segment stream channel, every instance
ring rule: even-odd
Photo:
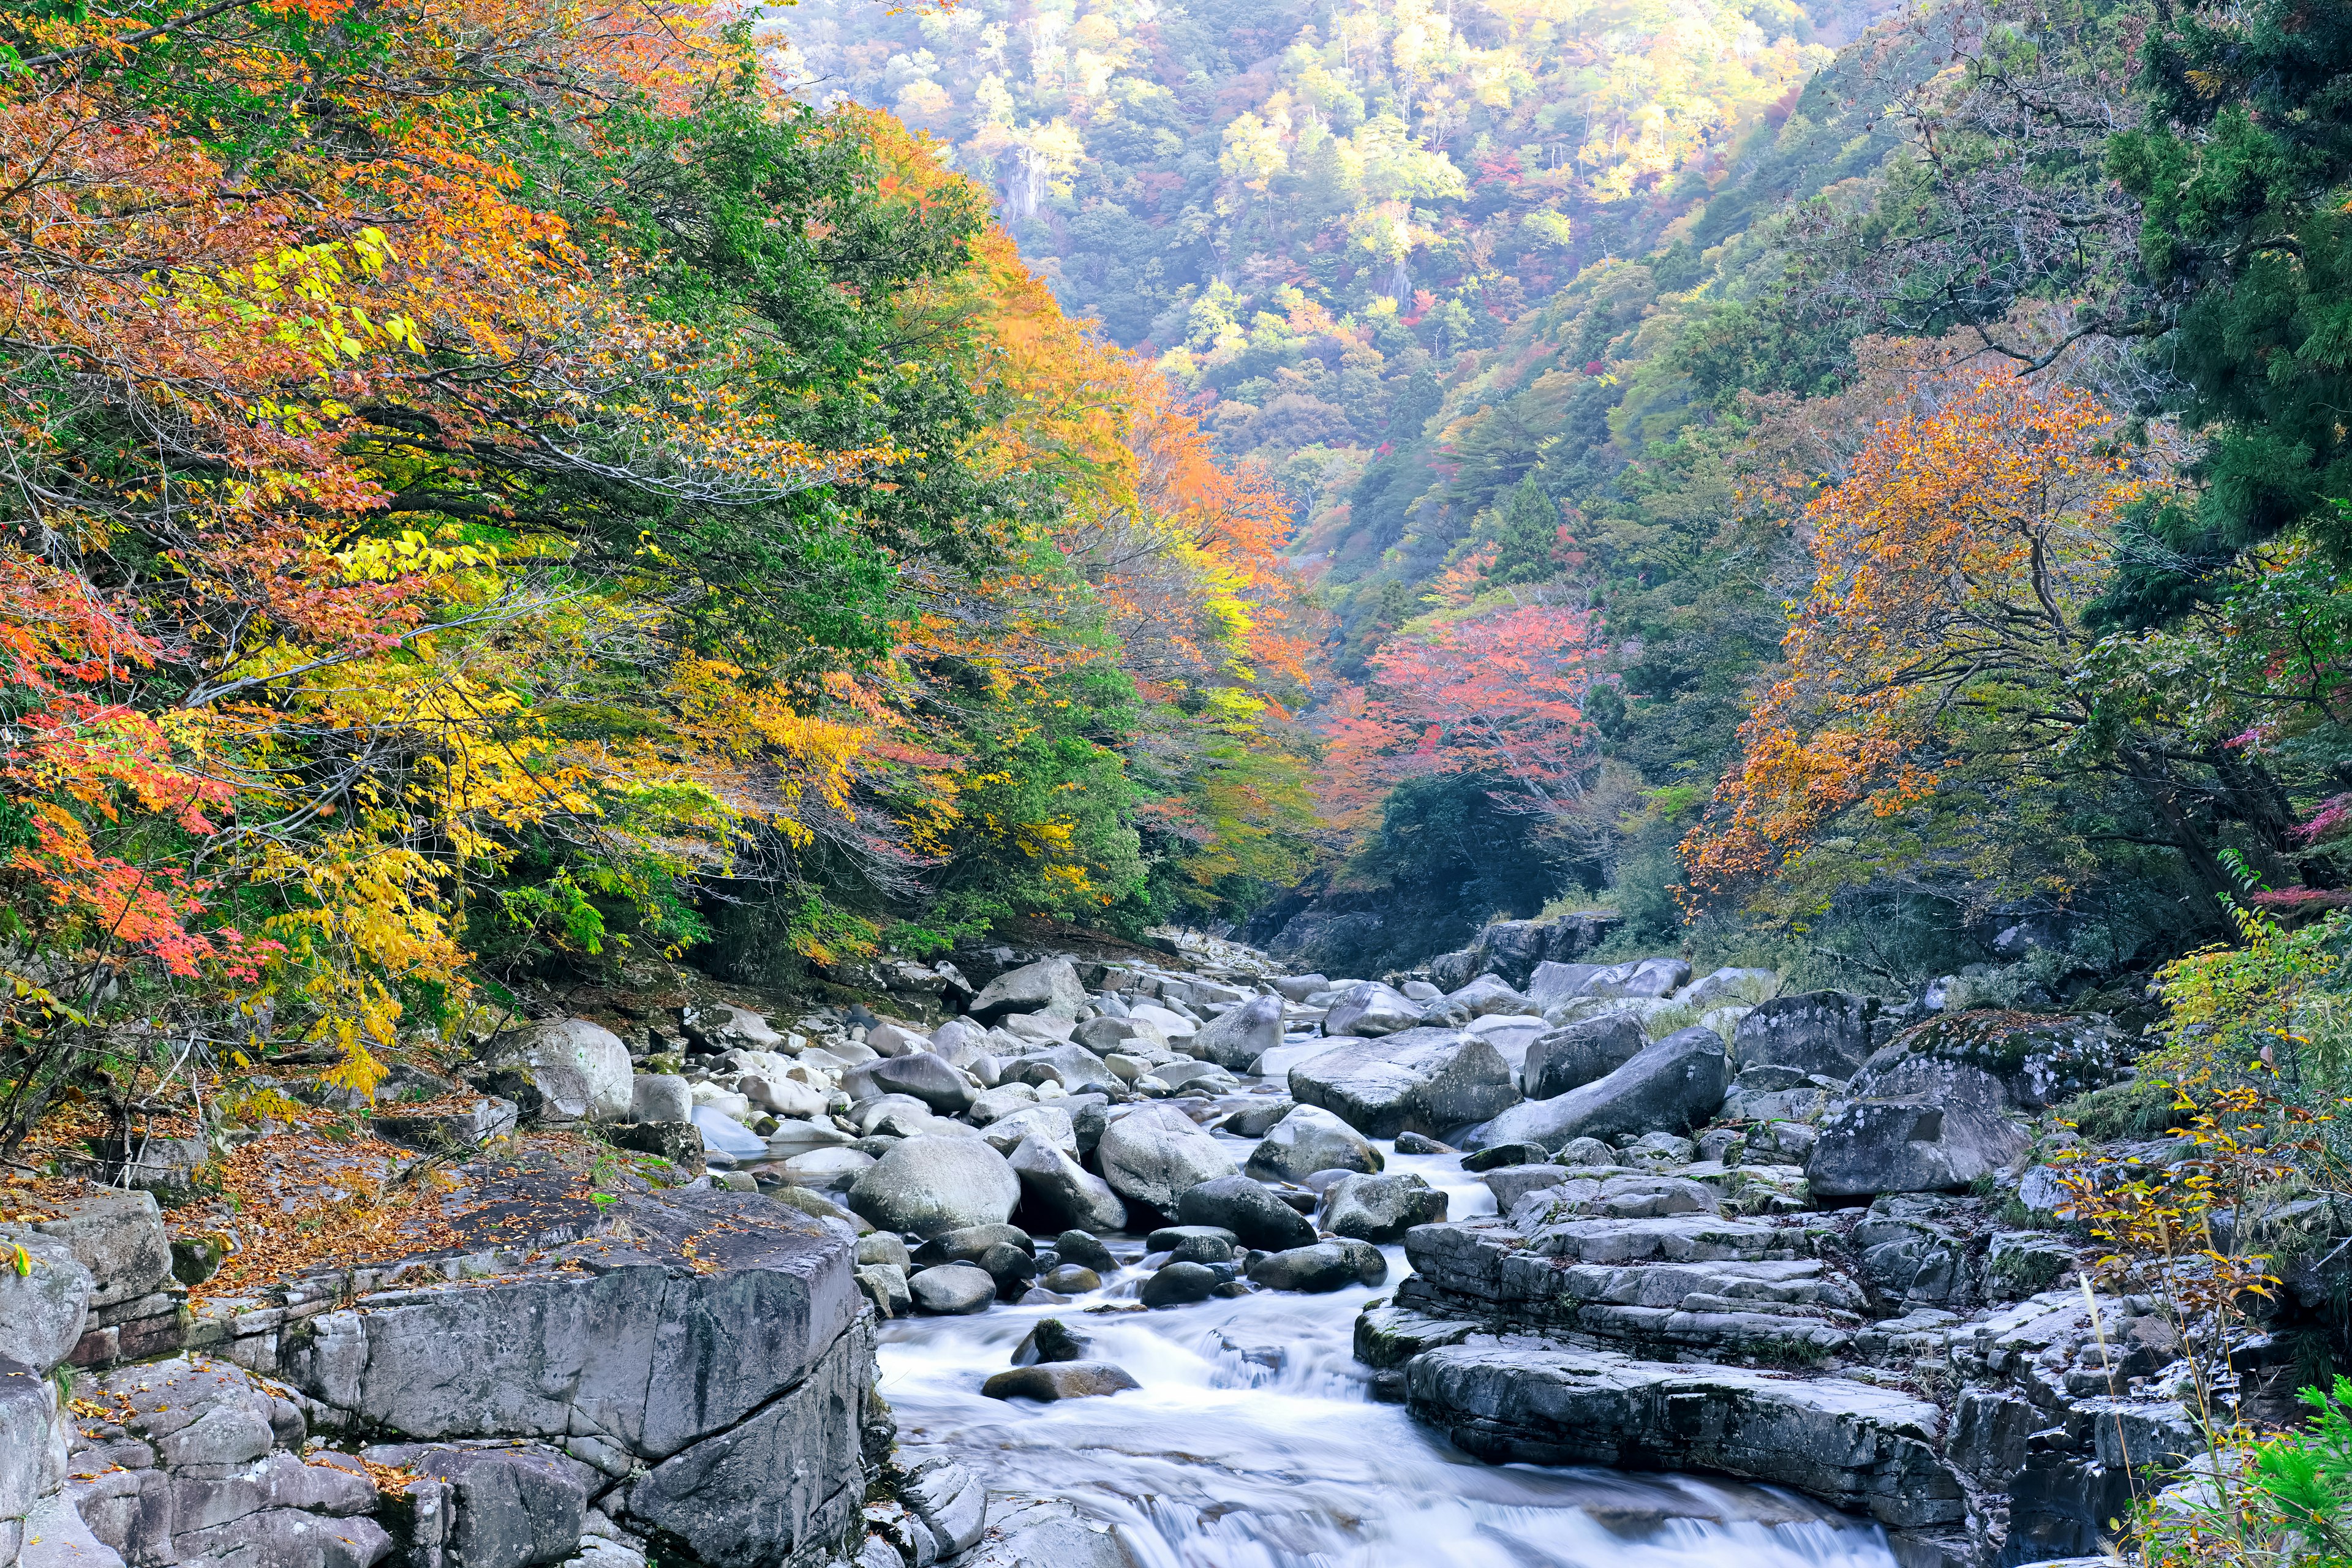
[[[901,1319],[882,1327],[880,1389],[894,1409],[908,1454],[951,1453],[994,1490],[1061,1498],[1115,1528],[1143,1568],[1895,1568],[1881,1530],[1785,1490],[1717,1479],[1578,1468],[1483,1465],[1371,1393],[1368,1373],[1351,1358],[1353,1323],[1365,1302],[1389,1295],[1408,1269],[1402,1247],[1384,1247],[1391,1271],[1384,1285],[1318,1295],[1276,1292],[1143,1311],[1133,1298],[1149,1273],[1140,1236],[1105,1237],[1123,1267],[1097,1291],[1063,1304],[997,1305],[980,1316]],[[1041,1404],[989,1399],[978,1392],[1040,1318],[1060,1316],[1095,1339],[1089,1358],[1119,1364],[1142,1386],[1117,1395]],[[1449,1194],[1451,1218],[1495,1213],[1493,1194],[1452,1155],[1401,1155],[1377,1140],[1390,1172],[1412,1172]],[[1278,1086],[1246,1078],[1239,1105]],[[1243,1163],[1255,1142],[1218,1133]]]

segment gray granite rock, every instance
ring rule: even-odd
[[[547,1112],[565,1119],[621,1121],[631,1117],[633,1074],[625,1045],[609,1030],[587,1019],[571,1018],[537,1022],[495,1038],[481,1053],[485,1068],[522,1072],[543,1097]]]
[[[1415,1028],[1328,1051],[1289,1069],[1289,1091],[1299,1103],[1324,1107],[1367,1136],[1389,1138],[1408,1130],[1440,1138],[1457,1128],[1492,1119],[1519,1097],[1513,1071],[1490,1044],[1452,1030]]]

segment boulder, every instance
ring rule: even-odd
[[[1225,1117],[1217,1124],[1218,1130],[1238,1137],[1263,1138],[1267,1131],[1289,1114],[1297,1103],[1286,1097],[1275,1097],[1256,1100]]]
[[[1602,973],[1607,966],[1585,963],[1569,963],[1546,962],[1535,967],[1527,984],[1526,994],[1534,1005],[1547,1010],[1585,994],[1585,988],[1594,976]]]
[[[1080,1022],[1071,1035],[1072,1041],[1101,1055],[1115,1051],[1150,1050],[1166,1047],[1167,1040],[1163,1032],[1150,1023],[1129,1016],[1103,1016]]]
[[[1233,1175],[1201,1184],[1188,1190],[1179,1201],[1175,1215],[1184,1225],[1218,1226],[1231,1233],[1241,1244],[1251,1248],[1273,1251],[1311,1244],[1317,1237],[1314,1224],[1248,1175]]]
[[[545,1112],[568,1120],[627,1120],[631,1112],[633,1077],[627,1047],[612,1031],[586,1019],[570,1018],[535,1023],[496,1037],[482,1051],[483,1065],[493,1071],[510,1070],[524,1074],[541,1097]]]
[[[1864,1099],[1918,1100],[2032,1112],[2051,1108],[2072,1097],[2116,1082],[2129,1065],[2130,1054],[2107,1020],[2095,1016],[2021,1020],[2016,1014],[1973,1012],[1938,1017],[1915,1027],[1868,1058],[1852,1076],[1852,1093]]]
[[[1121,1368],[1107,1363],[1057,1362],[1018,1367],[992,1375],[982,1384],[982,1392],[985,1397],[1006,1400],[1020,1398],[1049,1403],[1064,1399],[1110,1395],[1141,1386]]]
[[[983,1268],[970,1263],[951,1263],[918,1270],[908,1280],[908,1289],[918,1310],[938,1315],[969,1315],[985,1310],[997,1298],[997,1280]]]
[[[1092,1337],[1058,1318],[1047,1318],[1040,1320],[1017,1345],[1011,1360],[1015,1367],[1045,1363],[1088,1361],[1095,1344]]]
[[[840,1088],[856,1101],[888,1094],[904,1094],[920,1101],[936,1114],[960,1114],[972,1104],[977,1092],[969,1078],[944,1059],[926,1050],[896,1057],[887,1057],[850,1068],[842,1077]]]
[[[1757,1005],[1739,1021],[1732,1040],[1732,1053],[1740,1068],[1772,1064],[1795,1068],[1802,1075],[1820,1074],[1839,1079],[1850,1078],[1869,1054],[1869,1024],[1864,998],[1836,991],[1819,991],[1773,998]]]
[[[576,1552],[587,1508],[587,1489],[569,1464],[546,1455],[492,1449],[437,1453],[418,1463],[416,1472],[442,1482],[447,1489],[449,1513],[444,1542],[466,1568],[530,1568],[562,1562]]]
[[[1320,973],[1294,976],[1276,976],[1268,982],[1281,997],[1291,1003],[1303,1005],[1314,994],[1329,987],[1330,982]]]
[[[1004,1064],[1003,1081],[1040,1086],[1049,1082],[1060,1085],[1066,1092],[1073,1095],[1093,1091],[1121,1092],[1125,1089],[1120,1079],[1101,1058],[1083,1047],[1073,1044],[1058,1044],[1028,1054]]]
[[[1006,1156],[1030,1137],[1075,1156],[1078,1150],[1074,1124],[1067,1110],[1055,1103],[1031,1104],[989,1121],[982,1130],[982,1140]]]
[[[898,1489],[900,1500],[929,1531],[942,1559],[968,1551],[981,1540],[989,1522],[986,1488],[964,1465],[942,1457],[932,1457],[909,1465]],[[892,1552],[893,1566],[903,1562]]]
[[[1672,997],[1677,1005],[1705,1008],[1729,1005],[1752,1005],[1748,998],[1758,994],[1767,994],[1780,982],[1777,970],[1724,966],[1695,981]]]
[[[852,1209],[878,1227],[929,1237],[952,1228],[1006,1221],[1019,1202],[1022,1184],[1003,1158],[977,1137],[925,1135],[907,1138],[891,1147],[850,1189],[848,1202]]]
[[[1412,1029],[1421,1023],[1423,1008],[1382,983],[1368,981],[1353,985],[1332,1003],[1322,1023],[1326,1035],[1336,1037],[1346,1036],[1377,1037]]]
[[[684,1122],[691,1120],[692,1099],[690,1086],[682,1075],[635,1075],[631,1087],[631,1103],[628,1118],[631,1122]]]
[[[1105,1274],[1114,1273],[1119,1268],[1116,1258],[1098,1237],[1084,1230],[1073,1228],[1063,1232],[1054,1239],[1054,1249],[1063,1261],[1078,1264]]]
[[[44,1205],[50,1216],[32,1224],[32,1233],[62,1245],[91,1277],[89,1304],[93,1312],[137,1300],[162,1287],[171,1277],[173,1263],[171,1245],[156,1199],[149,1192],[100,1190]]]
[[[1319,1227],[1335,1235],[1381,1244],[1399,1241],[1413,1226],[1444,1221],[1448,1214],[1448,1198],[1414,1173],[1374,1175],[1354,1174],[1343,1178],[1325,1190],[1318,1217]]]
[[[1692,968],[1687,962],[1676,957],[1659,957],[1632,961],[1598,971],[1584,983],[1580,994],[1601,998],[1654,999],[1666,997],[1689,982]]]
[[[38,1235],[11,1236],[17,1226],[0,1227],[0,1368],[12,1362],[43,1374],[65,1361],[79,1342],[88,1321],[94,1288],[93,1277],[63,1242]],[[16,1247],[22,1247],[30,1271],[21,1274],[6,1262]]]
[[[1182,1194],[1199,1184],[1237,1173],[1238,1168],[1226,1148],[1178,1110],[1163,1106],[1141,1106],[1108,1124],[1095,1152],[1105,1180],[1122,1198],[1145,1204],[1164,1214],[1173,1212]]]
[[[985,1126],[1017,1110],[1039,1103],[1035,1086],[1016,1083],[1001,1085],[984,1090],[974,1098],[968,1113],[973,1123]]]
[[[1138,1568],[1138,1560],[1109,1524],[1086,1517],[1066,1501],[1030,1495],[999,1494],[991,1500],[987,1536],[965,1556],[958,1559],[957,1568]],[[885,1547],[893,1566],[902,1561],[893,1548]]]
[[[1062,1226],[1094,1231],[1117,1231],[1124,1228],[1128,1218],[1125,1204],[1106,1181],[1085,1169],[1068,1149],[1033,1134],[1015,1146],[1009,1162],[1028,1201]]]
[[[1318,1171],[1332,1169],[1368,1173],[1381,1171],[1384,1163],[1378,1150],[1335,1113],[1314,1104],[1296,1105],[1265,1132],[1256,1149],[1251,1153],[1244,1168],[1252,1177],[1297,1182]]]
[[[1521,1071],[1524,1092],[1530,1100],[1550,1100],[1608,1076],[1640,1054],[1647,1044],[1638,1021],[1627,1014],[1612,1014],[1578,1022],[1542,1035],[1528,1047]]]
[[[1139,1299],[1148,1308],[1186,1304],[1207,1300],[1225,1280],[1223,1275],[1208,1265],[1187,1261],[1174,1261],[1164,1266],[1145,1281],[1139,1291]]]
[[[929,1049],[953,1065],[969,1068],[986,1047],[987,1031],[980,1022],[967,1017],[959,1017],[941,1024],[931,1035]]]
[[[1044,1289],[1066,1296],[1081,1294],[1099,1289],[1102,1282],[1099,1275],[1093,1269],[1073,1263],[1063,1263],[1055,1266],[1039,1279],[1039,1286]]]
[[[1853,1101],[1824,1124],[1806,1163],[1806,1180],[1815,1197],[1831,1198],[1960,1190],[2015,1162],[2031,1143],[2027,1134],[1997,1110],[1961,1099],[1951,1103],[1906,1100]]]
[[[1836,1378],[1798,1380],[1764,1371],[1638,1361],[1608,1352],[1488,1345],[1439,1345],[1413,1358],[1405,1371],[1411,1413],[1444,1432],[1460,1447],[1488,1461],[1715,1472],[1790,1488],[1899,1530],[1957,1524],[1967,1512],[1962,1484],[1937,1451],[1943,1416],[1934,1405],[1897,1391]]]
[[[1362,1241],[1326,1241],[1264,1255],[1254,1261],[1247,1271],[1250,1281],[1270,1289],[1320,1294],[1355,1285],[1378,1285],[1387,1278],[1387,1262],[1376,1247]]]
[[[782,1163],[786,1184],[828,1194],[845,1193],[877,1163],[875,1158],[856,1148],[843,1147],[811,1151],[793,1156]]]
[[[896,1023],[883,1021],[867,1026],[865,1040],[867,1047],[885,1058],[901,1057],[916,1051],[930,1051],[931,1040],[915,1031]]]
[[[1446,996],[1444,1000],[1463,1008],[1474,1018],[1495,1015],[1522,1015],[1538,1011],[1529,998],[1518,992],[1501,977],[1491,973],[1480,975]]]
[[[1283,1008],[1280,997],[1263,995],[1253,998],[1202,1026],[1182,1048],[1190,1055],[1237,1073],[1251,1071],[1264,1052],[1282,1045]]]
[[[1705,1123],[1719,1110],[1729,1084],[1728,1061],[1721,1037],[1703,1026],[1683,1030],[1647,1048],[1607,1076],[1553,1099],[1512,1107],[1475,1131],[1469,1143],[1475,1149],[1504,1142],[1535,1142],[1555,1151],[1575,1137],[1618,1137],[1654,1131],[1681,1131]]]
[[[1070,959],[1059,956],[1008,971],[988,984],[971,1002],[968,1013],[984,1022],[993,1022],[1011,1013],[1040,1013],[1073,1021],[1089,999]]]
[[[952,1263],[976,1263],[997,1246],[1011,1246],[1034,1253],[1034,1241],[1020,1227],[1008,1224],[985,1224],[960,1228],[931,1237],[913,1251],[909,1260],[918,1269]]]
[[[755,1108],[780,1118],[810,1118],[823,1114],[831,1096],[825,1089],[793,1079],[747,1074],[738,1079],[738,1089]]]
[[[1408,1129],[1440,1138],[1455,1128],[1488,1120],[1518,1099],[1514,1073],[1491,1045],[1451,1030],[1419,1028],[1334,1049],[1292,1068],[1287,1078],[1292,1097],[1303,1104],[1323,1106],[1368,1136],[1391,1138]]]
[[[1154,1068],[1147,1076],[1154,1078],[1172,1090],[1192,1094],[1224,1094],[1239,1089],[1239,1080],[1227,1069],[1205,1059],[1176,1062]]]

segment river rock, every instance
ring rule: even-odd
[[[1852,1093],[1864,1099],[1908,1100],[2035,1112],[2115,1081],[2128,1064],[2130,1054],[2116,1037],[2107,1019],[2092,1017],[2020,1020],[2014,1014],[1975,1012],[1937,1018],[1913,1028],[1874,1054],[1853,1074]]]
[[[1030,1053],[1007,1064],[1003,1075],[1004,1081],[1035,1084],[1056,1083],[1071,1095],[1091,1092],[1121,1093],[1126,1086],[1101,1058],[1085,1047],[1073,1044],[1060,1044]]]
[[[992,1247],[1008,1244],[1034,1253],[1034,1242],[1022,1228],[1009,1224],[984,1224],[946,1232],[929,1239],[912,1252],[910,1260],[917,1269],[953,1263],[976,1263]]]
[[[879,1227],[928,1237],[960,1227],[1006,1221],[1020,1200],[1021,1182],[1003,1158],[977,1137],[926,1135],[902,1139],[849,1189],[849,1207]]]
[[[982,1393],[988,1397],[1005,1400],[1022,1398],[1048,1403],[1064,1399],[1110,1395],[1140,1386],[1131,1375],[1114,1364],[1104,1363],[1060,1362],[1018,1367],[992,1375],[982,1384]]]
[[[975,1018],[991,1023],[1015,1013],[1042,1014],[1074,1021],[1089,998],[1069,958],[1055,957],[1011,970],[989,983],[973,1000],[967,1011]]]
[[[1097,1237],[1085,1230],[1073,1228],[1063,1232],[1055,1238],[1054,1249],[1063,1261],[1078,1264],[1104,1274],[1115,1273],[1118,1267],[1116,1258]]]
[[[919,1310],[940,1315],[967,1315],[983,1311],[997,1298],[998,1285],[993,1277],[975,1264],[954,1263],[921,1269],[909,1278],[908,1289]]]
[[[1057,1317],[1040,1320],[1017,1345],[1011,1360],[1015,1367],[1055,1363],[1083,1362],[1090,1358],[1094,1344],[1092,1337]]]
[[[1129,1016],[1101,1016],[1080,1022],[1072,1033],[1072,1041],[1101,1055],[1118,1051],[1147,1051],[1166,1047],[1166,1036],[1150,1023]]]
[[[1208,1023],[1182,1047],[1188,1054],[1234,1072],[1252,1071],[1260,1056],[1282,1044],[1283,1005],[1280,996],[1258,995]]]
[[[1247,1273],[1251,1281],[1269,1289],[1320,1294],[1355,1285],[1378,1285],[1386,1279],[1387,1262],[1376,1247],[1360,1240],[1322,1242],[1264,1255],[1252,1263]]]
[[[1490,1119],[1518,1098],[1514,1073],[1491,1045],[1450,1030],[1417,1028],[1324,1053],[1290,1069],[1288,1086],[1295,1100],[1329,1110],[1367,1136],[1391,1138],[1408,1129],[1441,1138],[1454,1129]]]
[[[818,1150],[793,1156],[782,1163],[787,1184],[829,1194],[846,1193],[877,1161],[857,1149],[845,1147]]]
[[[1108,1523],[1088,1519],[1063,1500],[1002,1493],[991,1500],[988,1535],[957,1563],[957,1568],[1138,1568],[1138,1561]]]
[[[1248,1175],[1233,1175],[1201,1184],[1188,1190],[1179,1201],[1175,1217],[1186,1225],[1214,1226],[1230,1232],[1245,1247],[1272,1251],[1312,1244],[1317,1231],[1311,1222]]]
[[[1465,1010],[1472,1019],[1493,1015],[1509,1016],[1539,1012],[1530,999],[1515,989],[1498,974],[1487,973],[1479,976],[1447,995],[1444,1000]]]
[[[1440,1345],[1414,1357],[1405,1368],[1409,1407],[1463,1448],[1490,1461],[1671,1470],[1709,1470],[1797,1489],[1895,1529],[1916,1529],[1958,1523],[1966,1512],[1959,1479],[1937,1452],[1943,1419],[1936,1405],[1905,1394],[1843,1379],[1795,1380],[1761,1371],[1638,1361],[1607,1352],[1465,1344]]]
[[[1125,1203],[1106,1181],[1085,1169],[1070,1151],[1033,1134],[1015,1147],[1009,1163],[1029,1201],[1060,1226],[1093,1231],[1124,1230],[1128,1218]]]
[[[942,1024],[931,1034],[929,1048],[952,1065],[968,1068],[986,1050],[987,1030],[978,1020],[959,1016]]]
[[[1666,997],[1689,982],[1692,968],[1687,962],[1676,957],[1658,957],[1630,962],[1599,971],[1584,984],[1582,994],[1602,998],[1657,999]]]
[[[1217,1124],[1218,1130],[1238,1137],[1255,1139],[1263,1138],[1269,1129],[1286,1118],[1297,1103],[1286,1097],[1258,1100],[1227,1116]]]
[[[1038,1284],[1044,1289],[1066,1296],[1078,1295],[1099,1289],[1103,1281],[1094,1269],[1074,1263],[1062,1263],[1054,1267],[1039,1279]]]
[[[2027,1134],[1998,1111],[1960,1100],[1950,1104],[1908,1100],[1853,1100],[1824,1124],[1806,1163],[1806,1180],[1814,1196],[1829,1198],[1958,1190],[2015,1162],[2031,1143]]]
[[[1448,1195],[1433,1188],[1416,1173],[1376,1175],[1356,1174],[1346,1176],[1325,1190],[1318,1220],[1320,1228],[1338,1236],[1381,1244],[1398,1241],[1414,1226],[1445,1220],[1448,1213]]]
[[[1731,1052],[1741,1069],[1768,1064],[1791,1068],[1805,1075],[1820,1074],[1842,1079],[1851,1077],[1869,1054],[1869,1024],[1864,998],[1835,991],[1818,991],[1773,998],[1757,1005],[1739,1021],[1733,1037]]]
[[[1315,1172],[1332,1169],[1370,1173],[1381,1170],[1384,1163],[1379,1151],[1332,1111],[1312,1104],[1296,1106],[1265,1131],[1244,1168],[1252,1177],[1297,1182]]]
[[[1547,1011],[1584,994],[1586,987],[1595,975],[1602,973],[1607,966],[1586,963],[1570,963],[1548,961],[1536,966],[1527,984],[1526,992],[1531,1003]]]
[[[1414,1028],[1421,1021],[1423,1008],[1383,983],[1366,981],[1350,987],[1332,1003],[1322,1024],[1326,1034],[1332,1037],[1351,1036],[1373,1037],[1390,1035]]]
[[[1766,994],[1780,982],[1778,972],[1769,969],[1724,966],[1698,979],[1673,995],[1677,1005],[1703,1008],[1732,1005],[1748,1005],[1747,997],[1760,992]]]
[[[1541,1035],[1528,1046],[1521,1073],[1524,1091],[1530,1100],[1549,1100],[1601,1079],[1638,1056],[1647,1044],[1637,1018],[1621,1012],[1591,1018]]]
[[[1038,1104],[1036,1087],[1026,1084],[1001,1084],[984,1090],[975,1097],[968,1113],[973,1123],[985,1126],[1021,1109]]]
[[[1096,1152],[1104,1179],[1122,1198],[1148,1205],[1164,1214],[1173,1212],[1182,1193],[1200,1184],[1237,1173],[1238,1167],[1225,1148],[1178,1110],[1145,1105],[1108,1124]]]
[[[1076,1134],[1068,1110],[1058,1104],[1042,1103],[1026,1106],[999,1117],[984,1125],[982,1140],[1007,1157],[1024,1142],[1032,1137],[1074,1156],[1077,1151]]]
[[[968,1551],[981,1541],[988,1524],[988,1498],[985,1487],[965,1466],[943,1457],[932,1457],[908,1466],[898,1491],[900,1500],[929,1530],[942,1559]]]
[[[523,1073],[542,1098],[545,1112],[568,1120],[625,1120],[630,1116],[633,1078],[627,1048],[616,1035],[588,1019],[570,1018],[534,1023],[493,1039],[480,1053],[484,1067],[493,1071],[503,1069]]]
[[[1302,975],[1273,977],[1269,982],[1278,995],[1290,1003],[1302,1005],[1318,993],[1330,988],[1330,981],[1319,973]]]
[[[884,1058],[853,1067],[842,1075],[841,1089],[856,1101],[888,1094],[900,1094],[917,1100],[934,1113],[960,1114],[971,1105],[978,1091],[967,1076],[932,1052],[919,1051],[906,1055]]]
[[[1146,1307],[1154,1308],[1207,1300],[1224,1281],[1223,1275],[1208,1266],[1192,1261],[1171,1262],[1155,1272],[1139,1289],[1139,1298]]]
[[[1475,1149],[1496,1143],[1531,1142],[1555,1150],[1578,1136],[1612,1137],[1659,1130],[1678,1131],[1705,1123],[1721,1108],[1729,1081],[1728,1061],[1721,1037],[1709,1029],[1693,1026],[1647,1048],[1606,1077],[1555,1098],[1512,1107],[1478,1130],[1469,1142]]]
[[[629,1121],[684,1122],[691,1120],[691,1087],[682,1075],[637,1075],[632,1078]]]

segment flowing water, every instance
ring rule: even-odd
[[[1389,1293],[1406,1268],[1402,1248],[1390,1247],[1387,1284],[1318,1296],[1271,1292],[1149,1311],[1131,1310],[1144,1268],[1140,1237],[1109,1241],[1125,1266],[1098,1292],[1064,1305],[1000,1306],[979,1317],[900,1320],[883,1328],[881,1382],[909,1452],[951,1452],[994,1489],[1056,1496],[1114,1525],[1145,1568],[1895,1568],[1880,1530],[1782,1490],[1695,1478],[1646,1476],[1600,1469],[1482,1465],[1391,1405],[1374,1402],[1350,1349],[1354,1320],[1365,1301]],[[1118,1363],[1142,1385],[1135,1392],[1045,1405],[982,1397],[982,1379],[1004,1367],[1031,1325],[1057,1315],[1095,1339],[1091,1358]],[[1400,1156],[1383,1145],[1389,1171],[1413,1171],[1449,1193],[1454,1218],[1495,1211],[1491,1194],[1451,1156]]]

